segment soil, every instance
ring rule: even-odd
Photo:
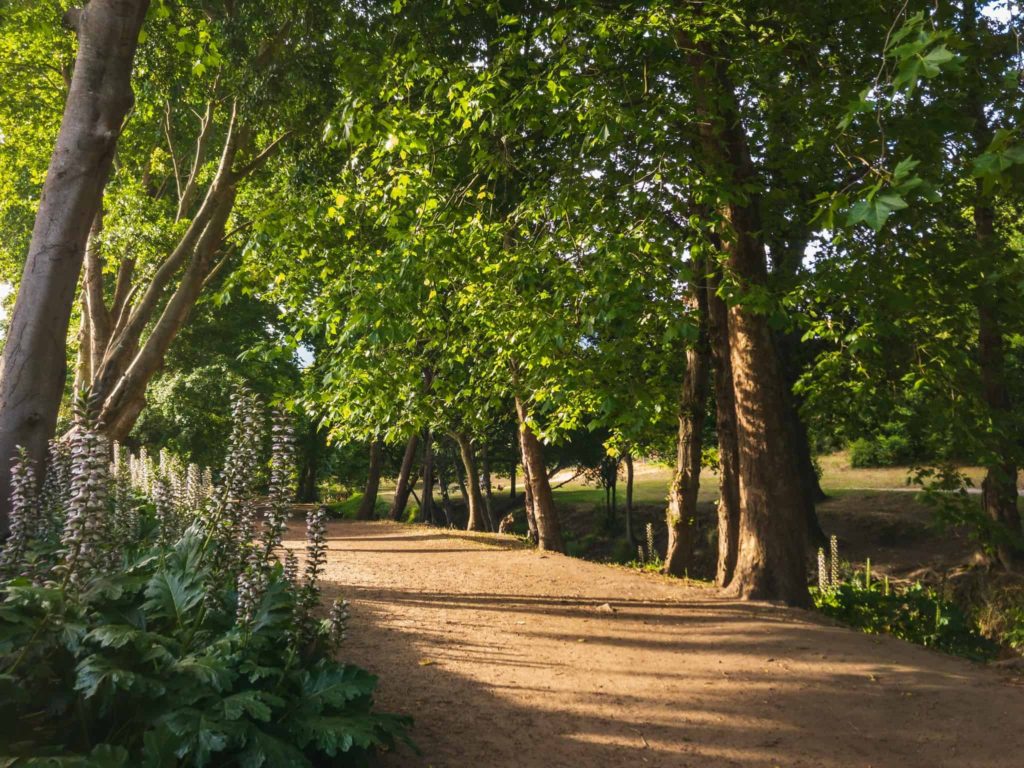
[[[414,738],[423,755],[402,751],[381,757],[382,766],[452,768],[694,766],[937,767],[1017,768],[1024,753],[1024,687],[995,669],[923,649],[892,638],[870,636],[829,624],[810,612],[725,599],[712,587],[527,549],[510,537],[463,534],[382,522],[339,522],[330,524],[325,592],[351,600],[353,617],[343,656],[379,674],[378,707],[415,716]],[[288,546],[301,547],[302,525],[294,524]]]

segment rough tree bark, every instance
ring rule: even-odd
[[[493,531],[494,527],[486,510],[478,476],[475,454],[471,442],[464,432],[456,432],[452,434],[458,446],[465,473],[465,487],[468,510],[467,531]]]
[[[413,433],[408,440],[405,450],[397,481],[396,488],[389,514],[390,519],[397,521],[403,518],[410,493],[411,485],[414,481],[413,469],[419,438],[418,433]]]
[[[667,515],[668,541],[664,566],[665,573],[682,577],[692,566],[693,547],[697,499],[699,487],[707,393],[709,351],[708,332],[708,310],[703,259],[695,259],[690,301],[696,311],[698,326],[698,337],[695,344],[686,350],[687,364],[679,403],[676,464],[669,490]]]
[[[735,407],[728,337],[728,312],[725,302],[718,294],[719,277],[717,268],[709,275],[708,290],[708,321],[716,411],[716,427],[719,451],[719,498],[717,511],[718,527],[718,559],[715,582],[722,587],[728,586],[732,579],[736,563],[739,531],[740,509],[738,467],[739,463]]]
[[[380,440],[373,440],[370,445],[370,456],[368,476],[361,502],[357,512],[356,518],[360,520],[368,520],[373,519],[376,506],[381,473],[382,455],[382,444]]]
[[[133,102],[131,75],[138,40],[149,0],[90,0],[84,7],[68,11],[64,22],[77,33],[78,49],[63,117],[46,177],[0,367],[0,535],[8,528],[11,461],[17,446],[24,446],[33,461],[43,461],[47,443],[54,433],[66,375],[65,344],[89,232],[97,216],[124,120]]]
[[[534,502],[531,488],[529,464],[526,455],[526,448],[521,427],[517,432],[522,460],[523,472],[524,502],[524,512],[527,522],[529,539],[536,545],[539,537],[536,521]]]
[[[718,209],[724,224],[721,236],[726,268],[740,291],[740,301],[728,308],[728,329],[737,425],[741,511],[736,565],[729,590],[739,598],[780,600],[792,605],[808,605],[806,554],[806,528],[798,466],[785,419],[785,384],[767,315],[742,300],[751,289],[763,289],[767,281],[767,258],[761,234],[759,198],[748,190],[756,188],[756,176],[741,122],[736,92],[727,72],[728,59],[704,41],[694,43],[681,34],[678,39],[691,67],[695,111],[700,121],[701,159],[709,176],[724,185]]]
[[[554,505],[553,496],[545,465],[542,445],[527,422],[528,415],[521,400],[517,395],[515,402],[521,433],[521,438],[524,457],[524,465],[527,469],[529,486],[537,532],[537,544],[540,549],[560,552],[564,552],[564,544]]]

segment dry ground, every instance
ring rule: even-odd
[[[382,676],[378,701],[383,709],[408,713],[417,718],[413,736],[424,752],[421,758],[406,752],[385,756],[382,765],[487,768],[685,766],[936,767],[1018,768],[1024,749],[1024,690],[990,669],[887,638],[872,637],[824,623],[807,612],[726,600],[708,588],[632,571],[524,549],[509,538],[451,533],[394,523],[331,523],[327,589],[344,595],[353,603],[353,624],[344,655]],[[301,546],[301,526],[294,526],[290,546]]]

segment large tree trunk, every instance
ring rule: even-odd
[[[728,330],[737,422],[741,514],[736,566],[729,590],[740,598],[779,600],[795,605],[809,605],[806,560],[806,525],[798,467],[785,418],[786,398],[785,385],[769,321],[763,310],[746,301],[741,293],[728,311]],[[706,41],[694,42],[680,36],[691,67],[695,110],[700,121],[701,149],[707,172],[727,187],[719,207],[725,228],[722,239],[726,267],[743,292],[765,288],[767,281],[767,259],[762,239],[758,197],[747,190],[757,187],[734,87],[727,74],[728,58],[711,49]]]
[[[453,436],[458,445],[465,473],[465,487],[468,510],[467,531],[492,531],[493,527],[488,517],[484,504],[483,496],[481,492],[474,451],[469,439],[464,433],[456,432]]]
[[[977,304],[979,323],[979,363],[982,397],[991,414],[992,423],[989,456],[982,485],[982,503],[986,514],[997,526],[998,531],[994,549],[996,559],[1001,566],[1009,570],[1014,568],[1019,558],[1019,544],[1021,536],[1021,517],[1018,509],[1017,466],[1014,457],[1013,435],[1007,434],[1005,425],[1012,423],[1012,405],[1006,381],[1004,339],[998,311],[998,296],[981,297]],[[994,210],[989,206],[981,202],[975,205],[974,216],[976,235],[982,257],[995,258],[996,239],[994,229]]]
[[[356,518],[360,520],[369,520],[374,518],[381,474],[382,454],[382,444],[380,440],[372,440],[370,447],[370,458],[368,476],[361,502],[357,512]]]
[[[708,308],[703,261],[695,259],[691,301],[696,312],[698,325],[698,337],[695,344],[686,350],[687,365],[679,404],[676,464],[669,490],[667,515],[668,541],[664,566],[665,573],[679,577],[685,575],[692,566],[693,545],[702,456],[703,435],[706,407],[709,351],[707,321]]]
[[[68,11],[65,22],[78,33],[78,50],[62,121],[46,177],[0,367],[0,535],[8,528],[11,461],[18,446],[25,446],[30,458],[38,463],[45,460],[47,441],[53,436],[65,383],[67,334],[88,235],[102,204],[102,197],[124,120],[133,102],[131,75],[138,39],[149,2],[145,0],[90,0],[84,8]]]
[[[708,284],[709,334],[714,374],[714,386],[719,454],[719,498],[717,511],[718,525],[718,557],[716,583],[725,588],[731,582],[736,564],[739,534],[740,504],[738,471],[739,463],[736,417],[728,333],[728,312],[724,300],[717,294],[719,282],[716,269]]]
[[[538,539],[537,544],[540,549],[561,552],[565,551],[559,523],[556,515],[552,492],[545,465],[542,445],[527,423],[527,414],[521,399],[517,396],[515,401],[521,432],[524,460],[528,470],[528,482],[530,486]]]
[[[989,411],[992,426],[988,429],[986,472],[982,485],[982,503],[986,514],[996,525],[998,532],[994,547],[997,562],[1009,571],[1019,564],[1022,529],[1018,506],[1016,437],[1007,427],[1013,423],[1013,408],[1006,380],[1005,343],[1001,319],[1004,292],[1000,283],[984,279],[999,272],[1001,261],[1006,257],[995,228],[995,212],[979,178],[976,184],[973,217],[976,245],[976,260],[983,275],[975,299],[979,323],[979,367],[982,398]],[[973,60],[970,64],[971,89],[968,93],[967,106],[974,120],[972,131],[975,151],[981,153],[990,145],[992,135],[981,90],[984,81]],[[975,46],[973,53],[981,51],[978,30],[978,10],[975,2],[966,2],[964,8],[964,38]]]
[[[408,501],[412,483],[414,482],[413,469],[419,438],[418,433],[413,433],[408,440],[405,450],[389,515],[390,519],[397,521],[403,519]]]

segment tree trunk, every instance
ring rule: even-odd
[[[497,532],[497,522],[493,507],[493,499],[489,453],[485,442],[481,447],[481,484],[483,493],[484,509],[486,514],[486,518],[489,522],[492,532]]]
[[[528,480],[531,490],[534,516],[537,530],[537,544],[540,549],[560,552],[564,552],[564,545],[558,520],[556,515],[552,492],[545,466],[542,445],[527,423],[527,414],[521,399],[517,396],[515,401],[521,432],[525,463],[528,468]]]
[[[538,542],[538,532],[537,528],[533,497],[531,488],[529,467],[526,457],[526,448],[521,429],[517,431],[519,439],[523,470],[524,502],[524,513],[526,517],[528,529],[528,536],[535,546]]]
[[[632,523],[633,508],[634,465],[631,452],[626,452],[623,457],[626,467],[625,512],[624,510],[626,539],[631,551],[635,546],[636,542],[633,530],[633,521]]]
[[[986,514],[998,528],[994,549],[997,561],[1004,569],[1013,570],[1019,559],[1021,533],[1021,517],[1018,509],[1017,466],[1014,457],[1013,436],[1006,433],[1006,425],[1012,424],[1012,404],[1006,381],[1004,340],[998,313],[996,300],[979,302],[977,306],[979,321],[979,363],[983,399],[991,414],[992,428],[991,447],[982,486],[982,503]],[[977,236],[982,253],[994,247],[993,210],[986,205],[976,205],[974,215]]]
[[[513,461],[510,468],[510,498],[514,500],[517,496],[516,491],[516,485],[517,463]]]
[[[432,433],[429,427],[425,433],[423,452],[422,474],[423,480],[423,495],[421,503],[421,519],[428,524],[434,524],[434,510],[433,487],[434,482]]]
[[[742,293],[728,311],[728,331],[738,431],[740,516],[737,562],[729,590],[739,598],[778,600],[795,605],[808,605],[806,554],[806,525],[798,467],[785,418],[785,385],[767,315],[757,307],[744,302]],[[726,266],[742,291],[765,288],[767,281],[767,259],[762,239],[758,197],[747,190],[757,186],[734,88],[727,73],[728,58],[711,49],[707,41],[691,42],[681,33],[680,42],[692,68],[694,105],[700,124],[702,158],[709,174],[727,187],[719,207],[725,230],[721,239]]]
[[[697,317],[698,337],[694,345],[686,350],[687,365],[679,403],[676,464],[669,491],[667,516],[668,541],[664,566],[665,573],[679,577],[685,575],[692,566],[694,534],[702,458],[703,432],[706,409],[709,352],[707,295],[704,284],[706,270],[701,259],[695,259],[690,301]]]
[[[357,520],[370,520],[374,518],[380,480],[382,457],[382,444],[380,440],[372,440],[370,447],[370,460],[367,480],[362,499],[356,516]]]
[[[708,326],[714,374],[714,386],[716,410],[716,428],[719,450],[719,498],[717,511],[718,523],[718,559],[716,581],[720,587],[727,587],[732,579],[736,563],[739,532],[740,509],[738,469],[739,463],[736,418],[728,335],[728,312],[724,301],[717,293],[719,281],[716,269],[709,280],[708,291]]]
[[[148,0],[90,0],[84,8],[70,10],[65,17],[66,24],[77,32],[78,44],[76,59],[63,117],[46,177],[0,367],[0,535],[8,530],[11,461],[18,446],[23,446],[37,465],[45,459],[47,442],[54,433],[66,375],[65,343],[88,236],[102,203],[102,196],[124,120],[133,102],[131,75],[139,34],[149,4]]]
[[[414,477],[412,472],[419,439],[419,434],[414,432],[409,438],[405,450],[389,515],[391,520],[398,521],[402,519],[404,515]]]
[[[982,485],[982,502],[985,513],[996,524],[997,532],[994,547],[996,559],[1003,568],[1010,570],[1020,563],[1022,530],[1018,502],[1017,478],[1018,470],[1016,436],[1012,433],[1013,407],[1006,379],[1005,342],[1001,318],[1002,306],[1005,302],[1001,281],[991,281],[991,275],[997,275],[1006,256],[995,228],[995,212],[980,179],[976,183],[973,217],[976,245],[976,260],[982,275],[975,299],[979,322],[979,367],[982,399],[988,409],[992,427],[988,428],[986,472]],[[982,91],[984,80],[978,69],[976,54],[981,52],[978,28],[978,6],[973,2],[965,2],[963,37],[974,48],[968,61],[970,86],[967,96],[967,109],[974,120],[972,131],[975,152],[981,153],[989,146],[992,136]]]
[[[311,420],[307,438],[307,442],[302,469],[300,473],[298,499],[300,503],[315,503],[320,501],[318,481],[320,457],[326,441],[325,433],[316,420]]]
[[[478,477],[475,454],[469,438],[463,433],[457,432],[453,436],[458,445],[465,472],[465,487],[468,492],[467,500],[468,508],[468,514],[467,531],[490,531],[494,530],[487,515]]]

